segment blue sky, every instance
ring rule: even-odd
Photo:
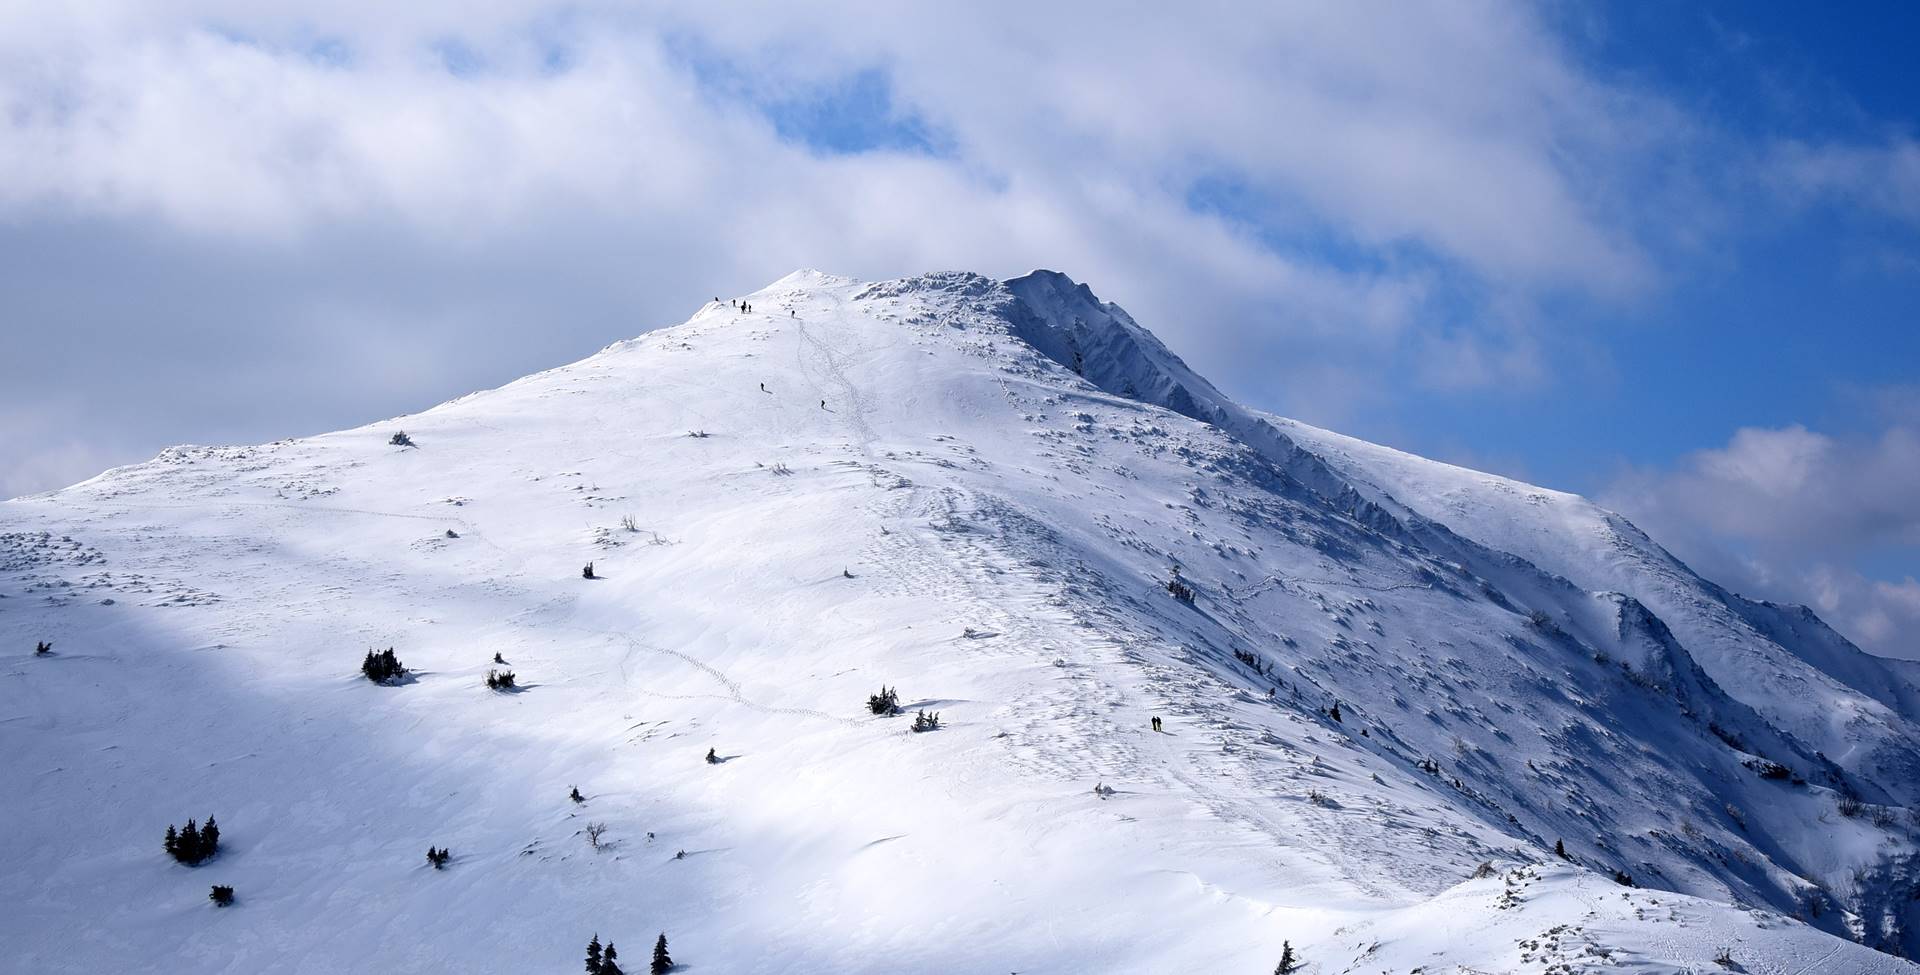
[[[1195,366],[1245,402],[1410,450],[1600,497],[1731,588],[1813,605],[1856,640],[1883,653],[1920,654],[1920,334],[1912,319],[1920,289],[1920,74],[1903,55],[1920,14],[1901,5],[1495,3],[1196,6],[984,3],[964,16],[930,8],[740,3],[711,9],[530,1],[280,6],[197,0],[159,7],[107,0],[84,10],[0,6],[0,290],[9,295],[0,368],[0,495],[48,489],[178,442],[251,442],[363,423],[504,381],[683,317],[704,297],[751,290],[801,265],[878,278],[960,266],[1003,276],[1053,266],[1127,307]]]

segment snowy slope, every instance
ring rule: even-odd
[[[260,447],[180,448],[65,490],[0,505],[0,737],[16,787],[0,795],[17,840],[0,855],[0,940],[23,971],[572,971],[595,932],[636,969],[661,930],[689,971],[1270,971],[1288,941],[1313,971],[1707,971],[1722,947],[1748,972],[1905,972],[1914,966],[1842,939],[1900,948],[1912,889],[1906,788],[1881,776],[1912,747],[1904,698],[1844,693],[1851,678],[1812,660],[1817,621],[1740,614],[1769,673],[1792,670],[1865,718],[1814,737],[1800,711],[1723,669],[1736,635],[1705,645],[1668,603],[1424,507],[1427,497],[1305,431],[1234,405],[1117,308],[1047,271],[1008,283],[953,273],[874,284],[800,271],[760,291],[578,362],[387,423]],[[222,855],[190,869],[160,852],[165,825],[211,813],[224,827]],[[944,725],[924,735],[862,706],[885,683]],[[363,652],[390,645],[415,672],[387,688],[357,678]],[[495,652],[519,675],[518,693],[481,686]],[[210,883],[236,887],[232,909],[207,904]],[[444,872],[423,861],[430,843],[453,849]],[[1196,597],[1181,603],[1164,585],[1176,569]],[[590,849],[586,823],[605,823],[610,846]]]
[[[1860,785],[1907,805],[1920,798],[1920,688],[1910,663],[1871,656],[1851,645],[1803,607],[1780,607],[1747,600],[1699,578],[1627,520],[1580,497],[1443,464],[1276,417],[1273,424],[1369,492],[1376,492],[1489,547],[1513,553],[1582,587],[1630,594],[1658,614],[1730,693],[1855,774]]]

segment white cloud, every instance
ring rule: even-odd
[[[1793,545],[1812,551],[1847,552],[1878,545],[1920,545],[1920,427],[1899,424],[1870,437],[1839,439],[1795,425],[1777,429],[1746,428],[1737,431],[1726,446],[1688,455],[1673,471],[1634,471],[1617,483],[1611,492],[1621,507],[1661,522],[1687,524],[1736,541],[1766,545]]]
[[[1649,264],[1594,174],[1634,163],[1630,151],[1673,118],[1656,101],[1593,83],[1568,66],[1551,36],[1519,6],[1352,9],[1311,5],[1137,10],[1119,17],[1107,5],[997,5],[960,16],[864,6],[724,5],[650,13],[593,5],[569,16],[544,3],[422,7],[395,18],[387,6],[344,4],[323,15],[278,15],[222,2],[167,7],[97,6],[51,24],[18,15],[5,42],[0,88],[13,123],[0,157],[11,178],[0,192],[13,205],[48,199],[108,213],[155,213],[192,230],[275,234],[315,221],[379,212],[459,233],[491,232],[557,195],[656,217],[718,207],[741,193],[848,193],[914,201],[942,191],[972,204],[1050,198],[1072,212],[1110,197],[1154,195],[1176,203],[1191,178],[1223,171],[1263,192],[1286,198],[1366,246],[1416,245],[1496,280],[1617,292],[1646,280]],[[868,67],[885,69],[901,101],[952,136],[958,158],[930,166],[897,157],[823,162],[777,144],[757,118],[704,97],[666,42],[723,57],[749,90],[775,94]],[[469,41],[489,65],[475,76],[452,75],[428,51],[447,36]],[[541,52],[549,42],[570,47],[568,69],[546,71]],[[316,38],[350,52],[341,60],[313,56]]]

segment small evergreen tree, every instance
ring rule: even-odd
[[[868,705],[870,712],[875,715],[888,716],[899,714],[901,710],[898,704],[898,695],[895,689],[883,686],[879,693],[870,695]]]
[[[52,646],[51,642],[37,641],[36,646],[34,651],[36,656],[43,656],[51,654],[51,650]]]
[[[624,975],[623,969],[617,964],[617,951],[613,942],[609,941],[605,947],[600,975]]]
[[[416,446],[409,436],[403,431],[396,431],[390,438],[389,445],[411,447]]]
[[[939,712],[933,712],[929,713],[923,709],[917,712],[915,720],[912,726],[912,732],[924,732],[939,729]]]
[[[585,961],[585,971],[591,975],[603,975],[603,959],[602,948],[596,933],[591,939],[587,948],[587,955]]]
[[[720,762],[716,749],[710,747],[709,751],[705,757],[705,761],[710,764],[719,764]]]
[[[218,906],[223,907],[231,905],[234,898],[233,886],[213,885],[210,892],[210,900]]]
[[[569,798],[576,803],[584,803],[584,797],[580,792],[576,786],[570,788]]]
[[[1298,963],[1291,948],[1290,941],[1283,941],[1283,952],[1275,971],[1275,975],[1291,975],[1298,971]]]
[[[185,827],[177,829],[169,824],[164,845],[166,850],[176,861],[191,865],[195,865],[213,856],[218,850],[220,831],[214,818],[210,817],[204,828],[198,825],[196,820],[189,819]]]
[[[1343,722],[1343,718],[1339,703],[1334,701],[1328,713],[1331,719],[1337,722]]]
[[[1557,856],[1563,859],[1570,859],[1561,839],[1556,839],[1554,851]]]
[[[588,562],[583,568],[582,573],[582,577],[586,579],[596,579],[593,562]]]
[[[501,671],[494,669],[489,669],[485,681],[487,688],[495,690],[512,690],[516,688],[516,675],[511,671]]]
[[[651,975],[663,975],[674,967],[674,963],[669,954],[666,936],[663,932],[657,940],[653,950],[650,968]]]

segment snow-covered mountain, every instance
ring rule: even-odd
[[[1238,406],[1118,308],[1052,271],[1003,282],[957,272],[874,284],[800,272],[574,364],[363,429],[251,447],[181,447],[64,490],[0,504],[0,743],[9,759],[0,939],[16,970],[573,972],[595,933],[637,971],[661,931],[685,970],[720,972],[1269,972],[1289,946],[1308,972],[1683,972],[1810,972],[1911,972],[1920,755],[1920,682],[1911,666],[1864,655],[1804,609],[1751,602],[1698,577],[1623,519],[1582,499],[1424,460]],[[166,826],[211,815],[222,825],[221,853],[190,868],[161,850]],[[411,673],[390,687],[359,677],[366,651],[392,647]],[[867,713],[882,686],[898,688],[903,716]],[[518,690],[488,690],[489,670],[513,670]],[[207,903],[211,884],[234,887],[232,907]],[[938,730],[910,730],[918,711],[938,712]]]

